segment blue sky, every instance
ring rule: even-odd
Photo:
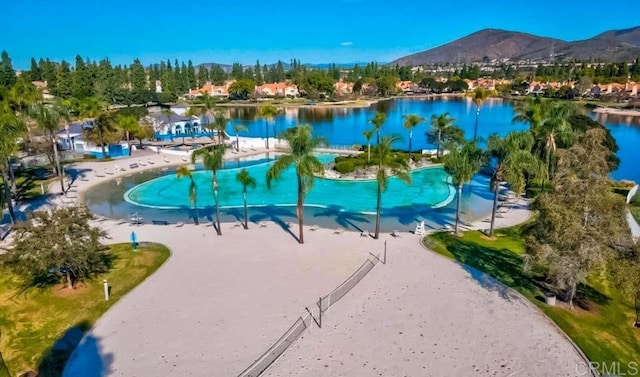
[[[8,50],[17,68],[27,68],[31,57],[73,60],[76,54],[93,59],[108,57],[115,63],[128,63],[137,56],[145,64],[168,59],[191,60],[196,64],[206,62],[254,64],[256,59],[266,63],[297,58],[306,63],[372,61],[387,62],[404,55],[435,47],[484,28],[496,28],[519,31],[568,40],[584,39],[610,29],[622,29],[640,25],[640,15],[629,6],[627,10],[622,9],[624,2],[611,9],[594,0],[532,0],[446,1],[408,0],[223,0],[194,1],[78,0],[56,1],[46,0],[2,0],[0,22],[4,31],[0,43],[0,49]]]

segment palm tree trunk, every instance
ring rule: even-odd
[[[492,210],[491,225],[490,223],[489,237],[493,236],[495,220],[496,216],[497,208],[498,196],[499,190],[499,186],[498,182],[495,182],[494,193],[493,205]]]
[[[131,146],[132,148],[132,146],[130,142],[130,136],[129,131],[126,131],[126,136],[128,148],[128,155],[131,156],[132,154]]]
[[[266,120],[265,119],[266,136],[266,149],[269,149],[269,132],[268,121]]]
[[[436,158],[440,158],[441,154],[441,147],[442,143],[441,138],[442,132],[439,128],[438,130],[438,136]]]
[[[240,134],[236,133],[236,151],[240,152],[238,151],[240,151],[239,144],[239,135]]]
[[[472,140],[476,141],[477,139],[478,123],[480,110],[479,108],[479,104],[476,104],[477,110],[476,108],[476,113],[474,131],[474,139]]]
[[[195,225],[199,225],[198,211],[197,208],[197,193],[196,195],[195,193],[193,202],[194,218],[194,223]],[[193,182],[193,177],[192,180]]]
[[[459,183],[458,188],[458,193],[456,211],[456,216],[455,227],[454,231],[457,236],[459,233],[460,212],[461,206],[462,191],[463,185]]]
[[[17,186],[16,182],[15,173],[12,164],[9,162],[8,166],[8,170],[11,182],[11,191],[13,195],[15,195],[17,191]]]
[[[211,174],[213,174],[213,188],[215,206],[215,210],[216,228],[217,235],[222,235],[220,222],[219,209],[219,202],[217,184],[217,175],[215,171]]]
[[[638,296],[637,294],[634,298],[634,307],[636,316],[635,319],[634,326],[636,326],[640,325],[640,309],[638,301]]]
[[[368,147],[368,163],[370,163],[371,151],[371,143],[369,140]]]
[[[247,193],[246,186],[244,186],[243,188],[243,192],[244,212],[244,228],[247,229],[248,229],[248,212],[247,197]]]
[[[61,188],[61,193],[65,194],[64,193],[65,191],[64,182],[64,175],[61,168],[60,159],[58,154],[57,143],[55,139],[54,138],[53,143],[54,158],[59,179]]]
[[[409,160],[411,160],[412,143],[412,131],[413,130],[409,131]]]
[[[377,199],[376,214],[376,218],[375,233],[374,238],[377,239],[379,238],[380,225],[381,205],[381,197],[382,193],[380,185],[380,183],[378,183],[377,188]]]
[[[298,188],[297,212],[299,227],[299,243],[304,245],[304,237],[303,230],[304,220],[303,216],[304,216],[303,210],[304,198],[304,187],[302,181],[302,177],[297,174]]]
[[[7,203],[7,207],[11,223],[14,224],[16,221],[16,217],[14,211],[10,187],[9,182],[9,178],[7,172],[7,168],[3,168],[2,171],[3,184],[4,188],[5,200]],[[4,162],[6,167],[9,165],[8,158]]]
[[[67,269],[66,272],[66,279],[68,287],[69,288],[73,288],[73,280],[71,276],[71,273],[69,269]]]
[[[102,130],[100,126],[98,126],[98,134],[101,145],[102,157],[105,158],[107,157],[105,149],[105,147]]]

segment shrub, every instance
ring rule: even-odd
[[[351,161],[342,161],[335,164],[335,170],[342,174],[352,173],[355,169],[355,164]]]

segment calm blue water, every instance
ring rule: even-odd
[[[388,189],[383,193],[382,205],[384,209],[422,206],[433,207],[443,207],[452,200],[455,192],[448,182],[449,178],[442,167],[432,167],[412,172],[412,183],[410,187],[393,176],[389,181]],[[312,189],[305,198],[305,205],[321,207],[336,206],[352,213],[375,213],[377,185],[375,180],[350,181],[329,179],[316,179]],[[188,197],[190,181],[171,174],[137,185],[124,195],[125,199],[133,204],[154,208],[177,209],[192,206]],[[291,206],[297,203],[296,177],[294,168],[287,169],[278,180],[272,182],[271,188],[267,187],[265,179],[267,171],[273,163],[262,163],[246,168],[257,181],[256,187],[248,190],[247,201],[250,206]],[[218,172],[219,196],[221,208],[233,208],[243,207],[242,187],[235,178],[240,169],[225,169]],[[203,208],[209,206],[214,202],[211,181],[211,173],[207,171],[196,171],[194,177],[198,193],[199,207]],[[324,163],[332,162],[334,155],[320,155],[319,159]]]
[[[472,138],[475,120],[475,106],[470,101],[459,98],[441,99],[404,99],[380,102],[367,108],[349,109],[308,108],[288,109],[286,114],[279,116],[275,123],[275,132],[279,133],[288,128],[300,123],[310,123],[314,128],[315,134],[326,138],[331,146],[341,146],[366,145],[366,141],[362,133],[371,128],[370,120],[376,110],[385,111],[387,115],[387,121],[383,127],[382,135],[400,134],[404,139],[397,147],[408,149],[409,140],[408,134],[403,128],[402,115],[416,113],[426,118],[426,122],[413,130],[413,149],[418,150],[435,148],[427,142],[425,134],[428,130],[431,115],[446,112],[457,119],[457,123],[465,132],[467,138]],[[640,161],[640,118],[619,117],[608,115],[604,118],[598,114],[598,119],[611,130],[620,147],[619,156],[622,162],[618,170],[611,175],[616,179],[629,179],[640,182],[640,169],[634,165]],[[528,125],[521,123],[511,123],[514,116],[512,103],[499,99],[489,99],[481,108],[478,132],[479,137],[485,138],[494,133],[503,135],[514,130],[526,129]],[[241,136],[265,137],[266,133],[264,120],[255,120],[255,108],[231,108],[228,115],[233,119],[228,128],[228,133],[233,134],[232,126],[237,123],[244,123],[250,130]],[[273,137],[274,129],[270,124],[269,135]]]

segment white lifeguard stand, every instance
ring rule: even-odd
[[[424,221],[421,221],[416,227],[415,231],[415,235],[422,236],[426,235],[425,234],[425,225]]]

